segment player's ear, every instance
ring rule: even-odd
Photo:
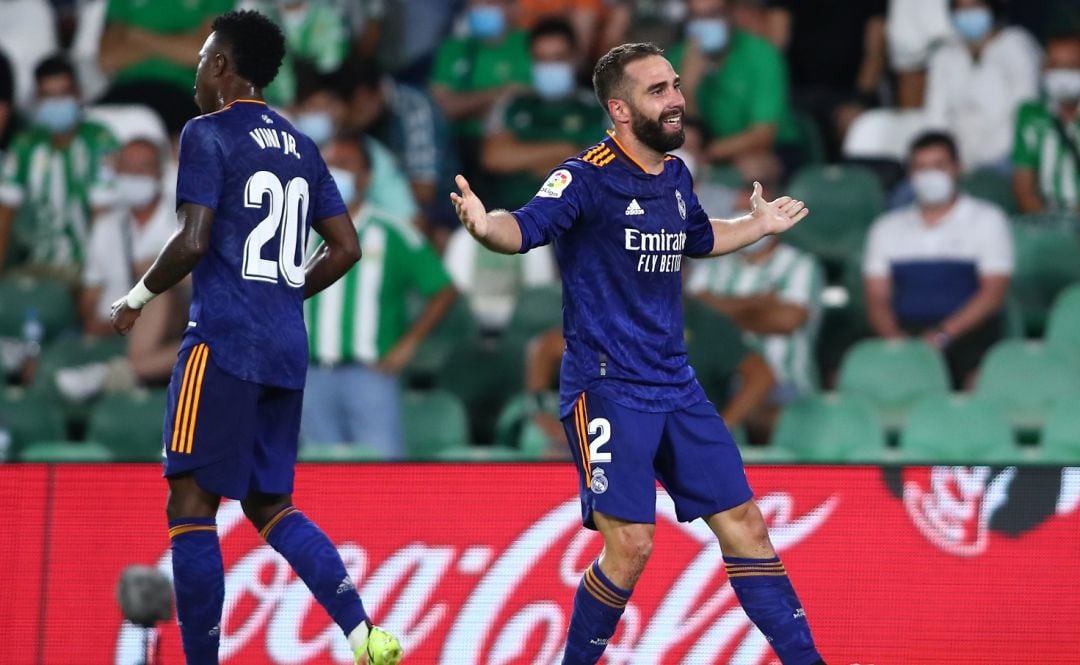
[[[607,109],[610,116],[615,123],[626,122],[630,122],[630,115],[626,103],[618,99],[609,99],[607,103]]]
[[[228,68],[228,62],[224,52],[219,51],[214,53],[211,59],[211,73],[216,77],[222,76]]]

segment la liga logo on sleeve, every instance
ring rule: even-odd
[[[560,198],[564,190],[569,186],[572,181],[572,175],[568,169],[558,169],[551,174],[548,179],[541,187],[536,196],[540,197],[555,198]]]

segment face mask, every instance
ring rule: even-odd
[[[688,21],[686,28],[686,33],[688,37],[696,41],[701,50],[707,54],[713,54],[722,50],[727,46],[730,36],[727,21],[721,18],[701,18]]]
[[[151,176],[121,174],[116,177],[114,184],[117,202],[130,208],[141,208],[151,203],[158,195],[160,191],[160,180]]]
[[[70,130],[77,124],[80,113],[80,106],[78,100],[74,97],[53,97],[43,99],[38,103],[34,113],[34,123],[45,128],[54,134],[61,134]]]
[[[298,115],[294,124],[297,130],[306,135],[316,144],[322,146],[330,139],[333,133],[333,122],[329,114],[325,112],[310,112],[308,113],[302,113]]]
[[[329,171],[341,195],[343,202],[347,205],[351,205],[357,197],[357,192],[355,184],[355,179],[352,173],[343,169],[333,167],[329,167]]]
[[[1043,87],[1049,99],[1056,103],[1074,103],[1080,100],[1080,69],[1050,69],[1045,72],[1043,78]]]
[[[563,62],[539,62],[534,64],[532,72],[534,87],[538,95],[544,99],[557,99],[567,97],[573,91],[575,82],[573,66]]]
[[[989,33],[993,26],[993,14],[987,7],[972,7],[952,11],[952,24],[955,29],[966,42],[978,42]]]
[[[955,184],[951,175],[944,170],[934,169],[926,169],[915,172],[911,177],[911,181],[917,200],[923,205],[940,205],[950,200],[955,190]]]
[[[502,35],[505,29],[505,14],[501,7],[493,5],[482,5],[472,7],[467,10],[467,21],[470,35],[478,39],[484,40],[496,38]]]

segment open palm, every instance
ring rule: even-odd
[[[461,193],[451,192],[450,197],[456,212],[463,226],[476,238],[483,239],[488,233],[487,211],[480,199],[472,190],[464,176],[456,175],[455,181]]]
[[[772,234],[781,233],[789,229],[807,216],[809,212],[803,201],[796,200],[789,196],[782,196],[770,202],[764,199],[762,188],[759,182],[755,182],[753,192],[750,200],[752,217],[765,221],[767,233]]]

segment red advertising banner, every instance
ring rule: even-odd
[[[1018,467],[844,467],[776,466],[747,469],[777,547],[795,583],[822,653],[830,664],[1080,663],[1080,468]],[[296,504],[321,525],[337,545],[370,613],[404,640],[407,663],[449,665],[547,665],[558,662],[579,574],[601,549],[597,534],[581,529],[574,471],[566,464],[484,465],[303,465],[298,470]],[[170,570],[164,511],[165,485],[155,465],[0,466],[0,664],[140,664],[142,632],[121,622],[114,587],[124,567],[137,562]],[[745,616],[725,578],[719,547],[703,523],[679,524],[667,495],[659,489],[655,551],[603,662],[614,665],[703,664],[767,665],[778,661]],[[256,536],[235,502],[224,502],[218,520],[227,576],[221,663],[306,665],[353,662],[343,638],[280,557]],[[162,629],[160,663],[182,664],[178,630],[173,622]]]

